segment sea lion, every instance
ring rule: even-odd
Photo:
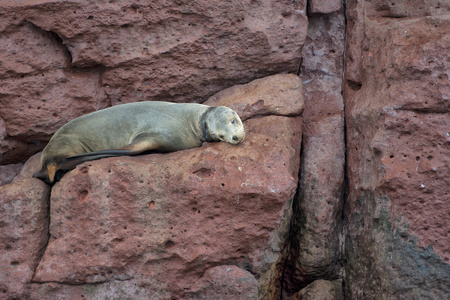
[[[244,126],[238,114],[230,108],[222,106],[216,107],[190,103],[175,103],[155,101],[145,101],[119,105],[94,112],[75,119],[62,126],[53,136],[43,151],[41,158],[41,169],[32,176],[51,184],[60,179],[64,173],[83,162],[112,156],[135,155],[149,151],[168,152],[201,146],[203,142],[223,141],[233,144],[241,143],[245,137]]]

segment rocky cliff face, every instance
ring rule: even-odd
[[[349,22],[348,49],[346,61],[350,62],[345,72],[345,110],[347,128],[348,194],[345,212],[345,255],[347,259],[346,278],[348,294],[355,298],[444,299],[450,295],[450,237],[449,233],[450,209],[450,189],[448,182],[450,171],[450,129],[449,41],[450,18],[448,5],[437,1],[422,1],[413,6],[406,3],[384,3],[380,2],[365,6],[366,2],[351,3],[348,8]]]
[[[444,1],[335,1],[151,1],[0,1],[0,182],[0,250],[0,299],[429,299],[448,299],[450,295],[450,184],[450,108],[449,59],[450,6]],[[140,100],[158,100],[225,105],[239,112],[248,133],[245,142],[237,146],[217,142],[174,153],[101,159],[80,165],[51,188],[30,175],[39,168],[39,152],[59,126],[78,116],[113,105]]]

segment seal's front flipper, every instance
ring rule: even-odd
[[[74,155],[66,158],[66,162],[62,163],[60,167],[62,169],[70,169],[83,162],[88,161],[94,160],[107,157],[126,156],[131,156],[136,155],[142,153],[146,151],[155,150],[157,145],[150,140],[138,140],[126,146],[119,149],[98,151]]]
[[[121,149],[117,149],[115,150],[106,150],[91,152],[79,154],[68,157],[67,158],[67,159],[75,161],[77,159],[85,158],[85,161],[93,160],[106,157],[123,156],[129,156],[137,154],[135,151],[125,150]]]
[[[68,157],[60,164],[60,168],[66,170],[74,169],[77,165],[87,161],[97,160],[102,158],[132,155],[136,154],[132,151],[127,150],[123,150],[117,149],[119,150],[107,150],[85,153],[75,155]]]
[[[145,137],[147,136],[137,136],[132,143],[126,146],[119,149],[117,150],[120,151],[129,151],[133,154],[127,154],[130,155],[135,155],[148,151],[153,150],[157,150],[158,146],[158,144],[151,139],[147,138]]]

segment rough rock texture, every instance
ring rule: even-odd
[[[345,19],[342,11],[331,15],[310,18],[310,25],[309,35],[302,54],[305,62],[302,66],[303,81],[305,79],[305,102],[302,155],[304,159],[300,171],[301,177],[299,189],[299,197],[296,209],[296,216],[293,229],[298,233],[291,244],[291,251],[299,254],[295,261],[296,269],[290,279],[302,286],[316,279],[322,278],[333,279],[339,277],[340,239],[340,233],[342,229],[341,219],[343,203],[345,158],[344,109],[342,94],[340,93],[343,68],[343,54]]]
[[[343,2],[340,0],[310,0],[309,2],[308,0],[309,7],[309,11],[308,9],[309,14],[313,15],[313,19],[315,14],[328,14],[333,13],[340,10],[343,6]],[[342,47],[341,50],[343,49]]]
[[[280,258],[268,284],[273,294],[267,298],[280,299],[288,299],[296,292],[316,279],[334,279],[340,277],[341,241],[345,159],[344,114],[343,98],[340,92],[342,79],[345,24],[343,11],[330,15],[313,17],[309,19],[308,37],[302,53],[303,61],[301,72],[304,81],[305,97],[302,155],[303,159],[300,171],[300,182],[298,196],[294,201],[294,216],[291,227],[290,242],[282,258]]]
[[[176,295],[192,282],[196,275],[203,272],[205,266],[221,264],[231,261],[258,274],[265,268],[264,253],[272,231],[276,228],[282,215],[284,203],[295,194],[298,160],[299,146],[301,127],[298,118],[268,116],[260,119],[247,121],[248,139],[243,145],[235,147],[224,143],[218,143],[200,148],[166,154],[106,159],[79,166],[52,188],[51,207],[50,242],[33,280],[40,282],[57,282],[73,284],[102,282],[106,280],[127,280],[142,276],[160,282],[152,288],[158,290],[161,295],[171,291]]]
[[[316,280],[290,298],[290,300],[340,300],[344,299],[340,282],[333,282],[325,280]]]
[[[424,17],[436,15],[448,15],[450,10],[450,4],[448,1],[434,0],[377,0],[373,1],[361,1],[360,3],[366,7],[365,12],[365,16],[372,17],[401,18],[409,18]],[[351,1],[349,6],[353,6],[356,1]]]
[[[40,167],[40,162],[41,152],[38,153],[30,157],[23,165],[19,173],[14,178],[12,181],[14,183],[23,179],[30,178],[32,178],[32,176]]]
[[[10,299],[20,299],[24,292],[24,284],[30,282],[48,241],[48,201],[50,189],[48,186],[38,179],[25,179],[14,184],[11,184],[0,187],[0,289],[0,298],[6,296]]]
[[[83,114],[112,105],[143,100],[161,100],[181,102],[202,102],[208,97],[222,89],[238,83],[246,83],[256,78],[278,73],[297,73],[299,66],[301,48],[306,36],[306,1],[228,1],[217,3],[206,0],[186,1],[159,1],[141,2],[132,0],[120,1],[0,1],[0,115],[0,164],[21,162],[43,148],[53,133],[64,123]]]
[[[251,117],[258,117],[270,115],[287,116],[297,116],[303,113],[303,94],[301,99],[298,95],[300,91],[303,93],[303,86],[298,76],[290,75],[275,75],[268,77],[255,80],[247,84],[234,86],[219,92],[204,102],[204,104],[214,106],[223,105],[229,107],[238,112],[240,117],[244,121]]]
[[[65,175],[62,180],[53,186],[50,201],[50,239],[32,281],[40,284],[25,284],[20,295],[39,300],[43,294],[52,299],[84,296],[89,299],[108,296],[133,295],[135,299],[168,299],[172,298],[193,299],[253,299],[257,296],[257,278],[269,269],[278,258],[282,247],[287,242],[292,200],[297,187],[302,129],[303,93],[301,80],[295,75],[276,75],[249,83],[250,88],[244,85],[210,99],[218,105],[222,104],[221,99],[238,107],[252,107],[252,103],[260,103],[260,89],[271,87],[265,97],[273,101],[259,107],[263,111],[269,111],[274,102],[287,103],[290,108],[285,115],[249,115],[245,123],[247,137],[243,144],[236,146],[224,143],[210,143],[201,147],[173,153],[102,159],[83,164]],[[38,156],[26,163],[27,169],[38,168]],[[242,89],[255,96],[244,99],[236,96],[242,94]],[[5,187],[19,185],[25,178]],[[245,104],[233,103],[233,99]]]
[[[0,175],[1,173],[0,180],[0,186],[11,183],[16,176],[18,175],[21,170],[24,164],[20,163],[18,164],[0,165]]]
[[[0,271],[0,299],[272,299],[450,299],[449,181],[450,171],[449,1],[438,0],[375,0],[279,1],[94,1],[0,0],[0,127],[0,178],[9,183],[25,159],[40,150],[56,129],[65,122],[84,113],[115,104],[139,100],[202,101],[225,87],[234,86],[209,98],[205,104],[231,106],[244,118],[249,137],[242,145],[212,144],[178,153],[106,159],[80,165],[52,189],[50,240],[48,247],[46,185],[29,177],[38,167],[39,154],[29,159],[10,185],[1,186],[0,239],[5,240]],[[295,75],[264,76],[275,73],[299,73],[304,81],[305,103],[302,117],[301,83]]]
[[[109,106],[108,101],[100,83],[100,73],[95,69],[79,69],[71,68],[70,59],[60,39],[53,33],[44,31],[30,23],[22,20],[19,22],[10,20],[13,15],[18,19],[20,14],[10,14],[8,18],[1,15],[0,28],[0,78],[2,82],[0,89],[0,132],[1,150],[0,164],[19,161],[41,149],[57,129],[75,117]],[[3,24],[9,19],[13,24]]]
[[[229,300],[240,299],[244,300],[249,299],[257,299],[258,289],[258,285],[256,279],[250,272],[231,265],[228,266],[224,265],[208,269],[202,277],[198,280],[187,294],[186,299],[203,299],[207,300],[212,299],[231,299]]]
[[[345,89],[347,133],[349,193],[345,213],[346,225],[345,256],[347,260],[345,284],[347,297],[354,299],[377,299],[384,298],[407,299],[447,299],[450,295],[450,236],[448,231],[450,220],[449,200],[450,196],[450,143],[449,134],[450,122],[449,45],[450,17],[447,9],[444,16],[439,14],[445,11],[433,10],[446,4],[440,1],[425,1],[421,4],[393,6],[396,2],[382,6],[380,1],[372,3],[351,1],[349,7],[349,35],[347,48],[355,51],[348,51]]]

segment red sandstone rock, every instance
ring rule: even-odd
[[[258,290],[257,287],[257,282],[254,276],[249,272],[232,265],[224,265],[208,269],[202,277],[198,280],[187,294],[186,299],[203,299],[207,300],[212,299],[231,299],[229,300],[240,299],[244,300],[251,299],[257,299]]]
[[[353,299],[394,297],[395,298],[446,299],[450,293],[450,260],[448,226],[450,222],[449,206],[450,150],[449,132],[450,124],[450,85],[448,79],[449,42],[447,38],[450,27],[448,16],[433,16],[425,18],[397,19],[357,19],[365,30],[362,36],[357,32],[349,47],[356,48],[363,44],[361,72],[356,79],[347,80],[346,99],[349,193],[345,214],[347,222],[346,255],[349,263],[346,269],[346,294]],[[419,7],[409,7],[415,16]],[[358,4],[353,9],[364,12]],[[368,15],[376,12],[368,10]],[[360,82],[356,86],[351,82]]]
[[[33,281],[75,284],[110,282],[112,284],[121,281],[143,286],[152,291],[156,297],[183,297],[189,290],[194,300],[203,297],[202,289],[209,296],[215,287],[205,285],[207,278],[217,271],[205,271],[217,265],[233,264],[258,276],[270,267],[287,239],[288,225],[286,202],[294,196],[297,187],[301,133],[301,116],[265,116],[245,121],[247,136],[243,144],[235,146],[224,143],[211,143],[200,147],[172,153],[103,159],[83,164],[67,174],[52,188],[51,207],[50,242],[34,277]],[[296,87],[288,115],[302,111],[301,81],[291,82]],[[229,286],[223,290],[217,291],[218,295],[232,288],[230,280],[244,276],[241,270],[218,285]],[[286,99],[278,90],[279,76],[274,76],[272,98]],[[244,294],[255,294],[255,282],[249,282]],[[285,75],[289,83],[293,76]]]
[[[255,80],[247,84],[234,86],[219,92],[207,100],[204,104],[214,106],[223,105],[231,108],[236,111],[243,120],[256,116],[274,115],[291,116],[301,115],[303,108],[303,100],[297,96],[303,93],[303,84],[298,76],[291,74],[279,74]]]
[[[340,300],[344,299],[342,292],[341,283],[339,282],[333,282],[325,280],[316,280],[290,298],[290,300]]]
[[[40,180],[34,179],[25,179],[14,184],[10,184],[0,187],[0,243],[1,247],[0,266],[0,293],[10,299],[23,299],[25,288],[24,284],[30,282],[48,241],[48,201],[50,188]]]
[[[373,1],[364,1],[365,9],[365,14],[370,17],[376,16],[378,17],[403,18],[407,17],[409,18],[424,17],[432,15],[448,15],[450,8],[450,4],[448,1],[432,0],[404,0],[400,1],[384,0],[377,0]]]
[[[309,3],[309,13],[314,14],[329,14],[337,11],[341,9],[342,7],[343,2],[339,0],[325,0],[327,1],[321,0],[311,0]]]
[[[69,57],[61,43],[54,34],[42,30],[29,23],[25,22],[4,30],[0,38],[0,78],[2,82],[0,89],[0,113],[2,121],[0,126],[4,132],[0,149],[2,155],[0,163],[5,163],[19,161],[41,149],[58,128],[72,119],[86,113],[106,107],[108,103],[105,95],[100,86],[98,70],[79,70],[71,69]]]
[[[1,163],[18,162],[41,149],[59,123],[83,113],[86,97],[95,92],[86,110],[113,103],[150,99],[199,102],[221,88],[273,73],[297,71],[300,51],[306,34],[305,4],[254,2],[215,4],[205,3],[180,4],[172,3],[131,4],[126,1],[111,3],[94,3],[59,1],[3,1],[0,5],[0,80],[5,83],[0,89],[0,131]],[[449,162],[448,117],[449,113],[447,64],[448,60],[448,3],[444,1],[352,1],[346,1],[348,31],[346,52],[345,89],[348,142],[348,201],[343,216],[346,222],[344,246],[346,296],[353,299],[393,298],[447,299],[450,292],[447,228]],[[88,174],[71,173],[70,186],[58,188],[68,196],[59,196],[59,205],[73,209],[73,215],[57,214],[62,218],[85,217],[96,226],[117,234],[108,241],[88,227],[74,228],[77,244],[65,236],[65,242],[81,249],[87,246],[83,235],[92,235],[88,255],[76,269],[76,278],[89,274],[91,280],[111,279],[91,285],[71,285],[56,283],[29,283],[29,273],[37,265],[28,263],[24,281],[5,279],[0,282],[11,283],[11,297],[30,299],[92,299],[132,297],[136,299],[169,298],[174,295],[171,288],[209,292],[215,287],[205,285],[215,266],[235,263],[259,276],[265,272],[260,295],[276,298],[280,279],[304,278],[305,273],[315,277],[340,276],[333,267],[331,274],[323,274],[331,266],[322,262],[324,268],[282,273],[279,262],[291,214],[289,200],[278,213],[283,216],[267,242],[262,263],[246,252],[231,262],[221,256],[200,266],[202,250],[197,239],[189,249],[201,249],[195,254],[176,251],[169,240],[154,241],[149,238],[153,219],[146,218],[149,208],[163,210],[149,200],[149,206],[120,202],[134,193],[132,185],[138,186],[144,200],[155,191],[148,188],[148,194],[140,181],[129,182],[130,175],[142,174],[145,179],[154,166],[135,172],[132,168],[140,165],[140,157],[112,160],[84,164]],[[302,193],[306,196],[299,211],[305,213],[305,218],[292,220],[309,233],[292,236],[303,247],[301,263],[332,257],[336,236],[328,237],[335,222],[338,233],[337,206],[322,208],[320,199],[328,199],[339,181],[340,154],[331,150],[337,142],[329,142],[331,129],[340,121],[338,111],[341,104],[335,63],[343,49],[331,47],[326,35],[315,35],[326,30],[331,40],[339,40],[338,29],[330,31],[328,25],[341,26],[332,22],[335,15],[320,15],[336,9],[311,0],[310,12],[318,14],[311,18],[311,39],[304,48],[302,74],[306,82],[307,101],[305,111]],[[236,214],[241,219],[243,212],[228,213],[227,218],[212,216],[226,228],[217,234],[209,223],[194,223],[199,228],[185,227],[198,237],[204,225],[218,237],[228,238],[227,232],[248,230],[239,223],[227,231]],[[71,74],[86,72],[93,86],[82,100],[76,98],[78,87],[86,84],[82,79],[72,81]],[[181,264],[191,270],[179,277],[172,286],[150,272],[171,274]],[[239,113],[268,113],[270,96],[263,102],[248,102]],[[79,196],[87,201],[100,199],[100,204],[76,212]],[[27,174],[33,161],[29,161],[12,185],[30,194],[18,179]],[[149,239],[159,255],[172,255],[155,261],[151,251],[140,250]],[[96,261],[91,257],[98,247],[91,242],[99,238],[107,246]],[[112,209],[101,193],[102,189],[115,192],[112,203],[120,206]],[[206,145],[206,153],[214,157],[225,145]],[[183,211],[176,205],[181,196],[168,200],[185,216],[193,207],[188,203]],[[124,178],[103,177],[110,164]],[[318,179],[321,193],[316,195],[309,190],[311,179]],[[215,164],[195,170],[205,178]],[[56,106],[47,105],[43,111],[39,92]],[[55,224],[70,224],[73,220],[52,218]],[[285,117],[270,117],[277,122],[288,128]],[[161,177],[174,175],[174,166],[166,172],[158,171]],[[118,219],[134,220],[125,230]],[[150,48],[143,44],[148,38],[157,38]],[[217,182],[223,183],[220,173],[210,172]],[[60,234],[68,228],[54,225],[54,232]],[[73,253],[60,253],[73,264]],[[13,111],[16,103],[28,118]],[[314,250],[311,236],[318,239],[319,248]],[[208,205],[216,195],[197,203]],[[186,258],[189,254],[201,257],[189,262]],[[266,242],[267,228],[258,237]],[[252,213],[262,205],[244,208]],[[187,187],[178,184],[177,196]],[[57,256],[46,253],[46,263]],[[78,107],[60,107],[68,103],[77,103]],[[191,24],[188,34],[184,26],[186,20]],[[239,100],[231,97],[230,105],[237,105]],[[88,177],[82,186],[74,181]],[[326,180],[331,180],[330,188],[323,189]],[[145,276],[132,273],[143,268]],[[179,219],[172,218],[181,233]],[[273,127],[264,128],[273,136]],[[192,221],[200,220],[192,211]],[[64,271],[49,269],[47,274]],[[187,150],[190,155],[202,149]],[[287,245],[286,251],[298,250]],[[177,232],[175,241],[183,240]],[[324,172],[316,163],[326,166]],[[116,213],[117,219],[107,219]],[[275,199],[277,209],[282,205]],[[36,251],[29,252],[35,259]]]
[[[23,165],[24,164],[18,164],[0,165],[0,186],[11,183],[13,180],[19,173]]]
[[[0,81],[0,141],[1,164],[22,162],[28,157],[42,149],[53,133],[64,123],[83,114],[115,104],[145,100],[162,100],[180,102],[202,102],[213,93],[237,83],[244,83],[256,78],[278,73],[297,72],[300,61],[299,54],[306,35],[306,2],[250,1],[227,1],[220,4],[204,0],[190,1],[185,3],[161,0],[144,3],[129,0],[125,1],[80,2],[74,1],[28,1],[17,3],[13,1],[0,2]]]
[[[172,299],[170,293],[162,294],[158,293],[144,285],[140,285],[131,280],[119,280],[100,283],[93,285],[71,285],[55,283],[31,283],[26,286],[26,299],[37,300],[62,300],[85,299],[130,299],[137,300]],[[156,280],[154,284],[158,284]]]
[[[300,183],[297,218],[298,232],[297,243],[292,246],[297,249],[298,257],[294,261],[296,268],[290,280],[298,285],[303,285],[311,280],[336,276],[340,274],[340,266],[338,262],[341,254],[340,235],[342,228],[341,220],[343,204],[345,158],[344,105],[341,93],[341,83],[344,40],[344,18],[343,13],[310,18],[310,33],[307,39],[302,56],[305,62],[302,68],[305,82],[305,97],[303,155],[302,166],[300,170]]]
[[[341,273],[339,261],[341,254],[341,240],[345,158],[344,107],[341,92],[341,79],[343,67],[344,30],[344,17],[342,12],[326,16],[318,15],[310,19],[307,41],[302,52],[303,62],[301,72],[303,76],[305,92],[305,106],[304,113],[302,155],[303,159],[300,171],[300,183],[298,198],[294,200],[294,213],[290,232],[298,232],[290,238],[290,244],[277,263],[277,268],[266,275],[272,279],[260,279],[262,289],[275,291],[263,299],[288,299],[301,288],[317,278],[338,278]]]
[[[52,195],[50,235],[51,239],[43,259],[33,279],[39,282],[91,283],[114,279],[121,280],[156,278],[161,282],[158,286],[149,285],[162,292],[168,289],[177,295],[194,282],[208,265],[231,261],[258,274],[264,266],[264,251],[271,235],[278,224],[286,200],[294,195],[296,186],[300,133],[299,118],[269,116],[256,120],[247,120],[248,137],[244,144],[236,147],[223,143],[210,144],[204,147],[166,154],[105,159],[78,166],[53,187]]]
[[[36,171],[40,169],[40,160],[42,152],[40,152],[32,156],[25,162],[15,178],[14,178],[12,182],[14,183],[23,179],[30,178],[32,178],[32,176]]]

